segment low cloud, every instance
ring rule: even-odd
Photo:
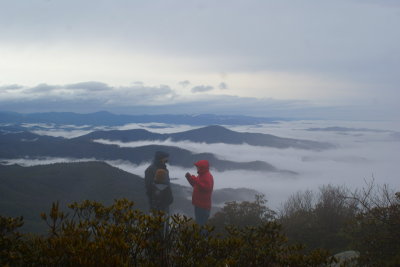
[[[87,134],[93,131],[89,130],[67,130],[59,129],[45,130],[39,129],[41,130],[36,130],[32,131],[33,133],[41,135],[44,135],[56,137],[73,138]]]
[[[355,127],[377,129],[398,130],[398,124],[366,122],[308,121],[288,121],[277,124],[251,125],[230,127],[233,131],[265,133],[286,137],[328,142],[337,144],[339,148],[322,151],[314,151],[295,149],[282,149],[252,146],[245,144],[240,145],[196,143],[187,141],[182,142],[162,141],[155,141],[133,142],[128,143],[103,140],[96,140],[104,144],[116,144],[122,147],[134,147],[152,144],[171,146],[175,146],[197,153],[207,152],[215,154],[220,159],[242,162],[257,160],[268,162],[280,169],[285,169],[297,172],[299,175],[242,170],[219,172],[212,169],[215,181],[215,189],[248,187],[265,194],[271,207],[276,208],[292,194],[301,190],[317,190],[320,186],[329,184],[336,185],[343,185],[351,189],[363,187],[365,179],[369,179],[374,176],[378,184],[387,184],[392,188],[398,188],[400,184],[397,175],[400,171],[397,160],[400,156],[400,142],[391,141],[386,132],[370,132],[362,136],[344,135],[333,132],[314,132],[306,130],[311,127],[326,127],[337,125],[344,127],[351,125]],[[171,154],[169,167],[170,175],[174,183],[188,186],[184,175],[187,171],[195,173],[195,168],[184,168],[174,165],[174,158]],[[133,164],[128,161],[106,161],[112,165],[143,177],[144,171],[149,163],[138,165]],[[85,161],[83,160],[58,158],[48,158],[41,160],[30,160],[24,159],[12,160],[8,162],[26,165],[48,164],[58,162]],[[169,128],[153,128],[154,132],[177,132],[191,128],[180,125],[175,129],[171,124]],[[136,125],[126,126],[126,129],[145,126]]]
[[[277,207],[292,194],[300,190],[317,190],[320,186],[328,184],[343,185],[352,189],[362,187],[365,179],[376,178],[378,183],[385,184],[396,187],[400,186],[396,178],[399,171],[396,161],[400,156],[400,142],[390,142],[386,133],[380,132],[373,132],[362,137],[328,132],[321,133],[314,133],[306,130],[310,125],[321,126],[327,122],[315,121],[299,122],[295,121],[269,125],[247,126],[235,126],[235,130],[245,132],[271,133],[282,137],[292,137],[310,140],[331,142],[337,144],[339,148],[319,152],[299,149],[282,149],[252,146],[245,144],[239,145],[195,143],[187,141],[180,142],[164,141],[154,141],[132,142],[127,143],[103,140],[96,140],[104,144],[116,144],[122,147],[135,147],[153,144],[169,146],[176,146],[197,153],[209,152],[214,154],[221,159],[242,162],[260,160],[270,163],[280,169],[285,169],[297,172],[299,175],[291,175],[279,173],[240,170],[220,172],[212,170],[215,180],[215,189],[230,187],[235,188],[246,187],[257,190],[265,194],[273,207]],[[187,171],[193,171],[173,165],[173,155],[171,155],[170,176],[178,179],[173,182],[184,185],[188,185],[183,175]],[[129,171],[142,176],[145,166],[131,166]]]
[[[191,91],[192,93],[205,92],[211,91],[215,88],[211,86],[199,85],[201,86],[196,86],[191,89]]]
[[[47,158],[33,159],[25,159],[27,158],[21,159],[2,159],[2,163],[11,164],[17,164],[24,167],[40,165],[44,165],[58,163],[64,163],[81,162],[96,161],[96,159],[92,158],[81,159],[71,158],[64,158],[56,157],[58,158],[50,157],[45,157]]]

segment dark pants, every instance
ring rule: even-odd
[[[196,223],[202,226],[206,224],[210,215],[210,210],[205,209],[195,206],[194,207],[195,215],[195,219]]]
[[[166,237],[168,235],[169,231],[169,206],[162,210],[165,212],[165,216],[166,220],[164,223],[163,228],[163,236]]]

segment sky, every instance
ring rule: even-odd
[[[343,0],[331,1],[309,0],[296,1],[282,0],[138,0],[133,1],[123,0],[34,0],[26,1],[0,0],[0,109],[19,112],[69,111],[84,113],[106,110],[114,113],[137,114],[183,113],[188,114],[208,113],[301,118],[396,120],[400,111],[400,2],[396,0]]]

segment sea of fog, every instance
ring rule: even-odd
[[[277,208],[291,195],[299,191],[310,190],[317,191],[319,187],[330,184],[344,186],[353,189],[364,187],[367,181],[374,179],[375,183],[382,185],[387,184],[393,190],[400,191],[400,124],[392,122],[318,121],[288,121],[271,124],[236,126],[224,126],[234,131],[272,134],[276,136],[333,143],[337,148],[320,151],[296,149],[290,148],[286,149],[252,146],[247,144],[233,145],[220,143],[216,144],[195,143],[186,141],[182,142],[174,142],[170,140],[159,142],[131,142],[127,143],[105,140],[94,140],[104,144],[116,144],[122,147],[134,147],[152,144],[175,146],[189,150],[195,153],[208,152],[215,154],[220,159],[242,162],[258,160],[265,161],[280,169],[294,171],[298,175],[278,173],[242,170],[219,172],[212,169],[216,189],[225,188],[239,188],[244,187],[257,190],[265,195],[271,208]],[[131,124],[118,127],[76,127],[72,125],[61,127],[41,127],[36,133],[69,138],[78,136],[94,130],[115,129],[123,130],[140,128],[159,133],[172,133],[198,128],[186,125],[153,124]],[[184,169],[174,165],[174,156],[170,154],[170,163],[168,167],[174,183],[189,185],[183,175],[188,171],[194,173],[196,168]],[[142,176],[148,164],[136,165],[127,161],[115,160],[107,163],[129,172]],[[22,159],[9,162],[24,165],[32,165],[71,161],[77,161],[73,159],[50,158],[52,159],[30,160]],[[329,130],[329,127],[341,127]]]

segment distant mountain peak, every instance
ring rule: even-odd
[[[113,113],[106,111],[102,110],[104,111],[100,111],[92,113],[92,114],[101,115],[115,115]]]
[[[207,126],[199,128],[192,130],[190,131],[204,131],[221,132],[235,132],[233,131],[228,129],[222,126],[218,125],[209,125],[211,126]]]

